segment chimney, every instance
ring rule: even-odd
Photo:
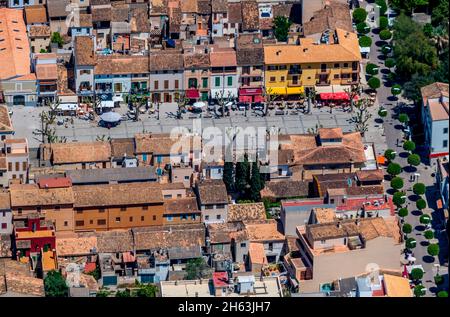
[[[303,48],[303,52],[307,52],[308,50],[308,48]]]

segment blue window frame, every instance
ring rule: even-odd
[[[167,221],[173,221],[173,216],[167,216]]]
[[[145,161],[146,163],[147,159],[147,154],[142,154],[142,158],[144,162]]]

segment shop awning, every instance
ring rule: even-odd
[[[186,90],[186,97],[190,99],[196,99],[200,97],[200,94],[198,89],[190,89]]]
[[[343,92],[339,92],[335,93],[320,93],[320,99],[323,100],[349,100],[349,97],[347,93]]]
[[[288,87],[287,90],[287,94],[290,95],[303,94],[304,92],[304,87],[302,86],[300,87]]]
[[[239,95],[242,96],[253,96],[262,95],[262,89],[260,88],[240,88],[239,91]]]
[[[386,158],[384,156],[380,155],[376,158],[378,164],[383,165],[386,163]]]
[[[265,101],[263,96],[255,96],[254,98],[254,102],[261,102],[261,103]]]
[[[286,88],[284,87],[268,87],[267,89],[266,87],[266,92],[271,95],[286,95]]]
[[[100,107],[103,108],[114,108],[114,101],[110,100],[102,100],[100,104]]]
[[[60,103],[57,108],[58,110],[65,111],[75,111],[79,109],[78,104],[76,103]]]
[[[239,102],[247,103],[251,103],[252,101],[252,96],[241,95],[240,97],[239,95]]]

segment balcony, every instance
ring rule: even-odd
[[[321,81],[316,81],[316,86],[325,86],[330,85],[331,81],[329,80],[324,80],[326,81],[319,80]]]
[[[287,83],[288,87],[299,87],[303,86],[302,81],[298,80],[296,81],[291,80],[288,80]]]
[[[322,74],[330,74],[331,70],[332,69],[320,69],[319,73]]]

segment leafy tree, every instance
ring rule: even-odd
[[[415,143],[412,141],[407,140],[407,141],[404,142],[403,147],[404,150],[410,152],[414,151],[416,147]]]
[[[111,295],[112,292],[106,289],[101,289],[96,293],[96,297],[109,297],[107,296]]]
[[[156,297],[157,291],[158,293],[158,289],[155,285],[149,284],[139,284],[139,287],[136,291],[136,296],[139,297]]]
[[[436,6],[432,9],[431,20],[433,26],[437,26],[441,25],[446,26],[448,25],[449,13],[449,0],[439,0],[437,6]]]
[[[358,33],[362,34],[366,34],[370,32],[370,28],[366,22],[361,22],[356,25],[357,31]]]
[[[64,41],[60,33],[58,32],[53,32],[51,36],[51,43],[56,43],[61,48],[64,43]]]
[[[359,46],[362,47],[370,47],[372,44],[372,39],[370,37],[366,36],[362,36],[359,40]]]
[[[378,67],[377,65],[372,63],[368,63],[366,67],[366,73],[373,76],[378,74]]]
[[[286,42],[288,38],[289,30],[292,23],[289,19],[283,16],[276,16],[274,20],[274,30],[275,28],[274,34],[277,40],[281,42]]]
[[[201,256],[200,258],[192,259],[187,262],[186,267],[186,274],[187,272],[186,279],[188,280],[192,280],[204,278],[208,276],[207,272],[208,266],[204,259]]]
[[[236,189],[237,190],[241,193],[245,193],[248,187],[249,183],[250,165],[248,159],[248,155],[246,154],[245,153],[243,161],[239,162],[236,163],[235,185]]]
[[[444,290],[441,290],[443,291],[439,291],[437,294],[437,297],[444,298],[448,298],[448,292]]]
[[[425,184],[421,183],[417,183],[413,185],[413,190],[414,194],[419,195],[419,196],[424,194],[426,190],[426,188]]]
[[[368,129],[369,128],[368,123],[372,115],[368,110],[369,106],[370,108],[370,103],[368,99],[364,99],[359,99],[355,106],[356,110],[353,116],[352,115],[352,120],[355,124],[355,129],[363,135]]]
[[[424,237],[429,240],[433,239],[434,237],[434,232],[432,230],[428,230],[424,232]]]
[[[406,248],[411,249],[415,248],[416,246],[416,240],[413,238],[408,238],[405,242],[405,244]]]
[[[232,191],[234,188],[234,180],[233,176],[234,172],[234,166],[233,162],[225,162],[224,165],[223,176],[223,180],[226,186],[227,190],[228,191]]]
[[[427,251],[430,256],[434,256],[433,257],[438,255],[440,251],[439,245],[437,244],[431,244],[427,247]]]
[[[387,171],[388,174],[392,176],[395,176],[400,174],[402,170],[401,166],[397,163],[395,163],[391,162],[388,166]]]
[[[410,274],[412,279],[416,281],[417,281],[422,279],[424,274],[422,269],[418,268],[413,268],[415,269],[412,269]]]
[[[419,103],[422,99],[420,88],[430,84],[434,82],[435,78],[431,75],[429,73],[426,75],[413,74],[410,80],[406,82],[403,86],[403,97]]]
[[[422,297],[424,294],[424,290],[426,289],[423,285],[419,284],[421,285],[416,285],[414,288],[414,295],[417,297]]]
[[[409,116],[405,113],[400,113],[398,117],[398,119],[401,123],[405,124],[405,123],[409,122]]]
[[[367,17],[368,14],[365,9],[361,8],[358,8],[354,10],[352,15],[353,19],[356,23],[360,23],[365,21]]]
[[[378,112],[378,114],[381,118],[385,118],[386,117],[388,113],[386,109],[382,107],[381,106]]]
[[[390,184],[393,189],[398,190],[402,188],[403,188],[404,184],[403,179],[400,177],[394,177],[391,181],[391,183]]]
[[[395,60],[392,58],[387,58],[385,61],[385,66],[390,69],[391,68],[395,66]]]
[[[427,5],[429,1],[430,0],[391,0],[390,3],[393,7],[399,10],[404,10],[410,14],[412,14],[416,8]]]
[[[396,206],[400,206],[404,204],[406,201],[406,194],[403,192],[395,192],[393,196],[393,202]]]
[[[391,94],[395,96],[400,94],[401,93],[401,89],[402,89],[400,85],[396,84],[392,86],[391,89]]]
[[[122,291],[119,290],[116,292],[115,297],[132,297],[131,291],[128,289],[126,289]]]
[[[419,221],[421,224],[425,224],[426,225],[430,223],[431,221],[430,217],[428,216],[430,215],[421,215],[420,219],[419,217]]]
[[[410,164],[412,166],[419,166],[421,161],[420,160],[420,156],[416,154],[410,154],[407,159],[408,164]]]
[[[394,150],[392,149],[387,149],[384,154],[385,158],[389,160],[390,161],[394,160],[396,156],[396,154]]]
[[[416,205],[417,209],[422,210],[426,208],[426,204],[427,205],[425,200],[424,199],[420,199],[416,201]]]
[[[402,229],[403,233],[408,234],[412,232],[412,226],[410,224],[406,223],[402,226]]]
[[[390,39],[391,39],[392,35],[391,31],[390,31],[386,29],[382,30],[381,30],[379,34],[381,40],[386,41]]]
[[[44,285],[45,293],[47,297],[67,297],[68,295],[68,287],[66,284],[65,280],[62,275],[59,271],[52,270],[47,273],[47,274],[44,280]]]
[[[379,21],[379,26],[380,30],[383,30],[388,28],[388,23],[389,25],[388,18],[384,16],[380,16]]]
[[[384,16],[386,14],[387,10],[387,4],[385,0],[376,0],[375,2],[380,8],[380,16]]]
[[[375,90],[379,88],[380,88],[381,84],[380,80],[376,77],[372,77],[368,80],[368,84],[370,88]]]
[[[392,51],[392,47],[390,45],[386,44],[384,46],[383,44],[381,51],[383,55],[387,55]]]
[[[250,188],[250,198],[255,201],[260,201],[261,197],[260,192],[262,188],[262,180],[259,169],[259,166],[257,162],[253,162],[252,165],[251,175]]]
[[[429,23],[428,23],[423,26],[423,32],[426,36],[431,37],[433,32],[433,26]]]
[[[398,213],[399,217],[402,217],[403,218],[407,216],[408,214],[408,209],[406,208],[403,208],[399,209]]]
[[[436,285],[440,285],[443,284],[444,280],[444,277],[438,274],[438,276],[437,274],[434,278],[434,281]]]
[[[47,53],[47,50],[45,49],[40,49],[40,53]]]

